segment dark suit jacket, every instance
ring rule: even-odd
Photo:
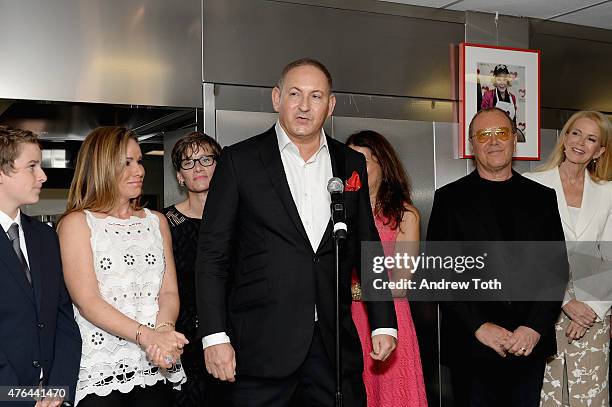
[[[330,222],[317,250],[313,251],[293,200],[284,171],[274,127],[264,133],[224,149],[215,171],[207,201],[200,234],[196,267],[197,306],[200,318],[199,335],[203,336],[224,331],[228,333],[236,350],[238,374],[267,378],[285,377],[295,371],[305,359],[313,336],[315,303],[322,335],[330,360],[334,361],[334,297],[333,242]],[[350,278],[353,267],[359,267],[360,241],[378,241],[379,237],[373,219],[369,202],[365,161],[362,155],[328,137],[333,174],[345,180],[356,170],[363,186],[358,192],[344,192],[349,238],[341,256],[341,306],[342,362],[344,371],[361,374],[362,366],[360,342],[350,314],[351,301]],[[371,328],[396,328],[396,321],[393,302],[368,303]]]
[[[27,216],[22,214],[21,221],[26,243],[32,279],[32,287],[28,282],[10,242],[4,232],[0,233],[0,274],[3,280],[0,289],[0,385],[36,386],[39,382],[42,368],[44,375],[43,386],[70,386],[70,395],[66,400],[74,400],[75,389],[79,368],[81,352],[81,336],[74,318],[72,304],[64,283],[58,240],[53,229]]]
[[[461,241],[484,242],[510,240],[532,242],[537,241],[558,242],[556,254],[565,253],[564,236],[554,191],[513,172],[516,189],[516,194],[510,204],[514,209],[512,213],[505,213],[492,206],[479,186],[480,178],[476,170],[470,174],[436,191],[427,234],[427,241]],[[557,271],[562,278],[558,284],[559,301],[520,301],[470,302],[458,301],[441,303],[442,311],[442,360],[447,363],[462,360],[464,356],[483,358],[501,358],[494,351],[479,342],[473,334],[484,322],[492,322],[511,331],[522,325],[532,328],[542,336],[532,353],[533,357],[545,357],[556,353],[554,325],[559,315],[566,280],[569,273],[567,258],[562,255],[546,257],[547,253],[540,253],[537,261]],[[499,217],[511,218],[512,238],[503,235],[498,222]],[[508,269],[516,271],[522,259]]]

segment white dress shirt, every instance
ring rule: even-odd
[[[24,232],[21,223],[21,216],[19,208],[15,219],[11,219],[10,216],[1,211],[0,212],[0,223],[4,232],[8,236],[8,231],[13,223],[17,223],[19,227],[19,241],[21,250],[29,268],[30,267]]]
[[[331,214],[330,209],[331,197],[327,189],[327,183],[333,176],[330,153],[324,131],[321,130],[318,150],[306,161],[301,157],[298,147],[291,141],[278,121],[275,127],[280,154],[290,191],[313,251],[316,252],[329,222]],[[225,332],[221,332],[206,336],[202,340],[204,348],[223,343],[229,343],[230,339]],[[372,336],[379,334],[386,334],[397,338],[397,330],[392,328],[380,328],[372,331]],[[318,320],[315,304],[314,315],[314,321]]]

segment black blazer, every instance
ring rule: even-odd
[[[70,395],[65,400],[74,400],[74,396],[81,355],[81,336],[74,318],[72,304],[64,283],[58,240],[53,229],[27,216],[22,214],[21,223],[25,237],[32,280],[32,286],[28,282],[10,242],[4,232],[0,233],[0,274],[3,280],[0,289],[0,386],[37,386],[43,368],[45,386],[70,386]]]
[[[510,205],[515,209],[511,215],[491,206],[479,187],[480,178],[476,170],[470,174],[437,190],[428,226],[427,241],[466,241],[481,242],[511,240],[559,242],[557,254],[565,254],[564,236],[554,190],[530,180],[513,171],[516,193]],[[449,362],[461,360],[463,356],[473,356],[481,358],[500,358],[495,352],[478,341],[473,333],[485,322],[491,322],[512,331],[521,325],[528,326],[540,334],[541,338],[532,353],[533,357],[546,357],[556,353],[556,344],[554,326],[559,315],[563,293],[569,272],[567,258],[562,255],[536,259],[558,271],[561,279],[557,282],[559,301],[522,301],[468,302],[458,301],[441,303],[442,312],[442,361]],[[499,217],[512,218],[512,240],[503,235],[498,222]]]
[[[224,149],[213,177],[200,231],[196,271],[197,304],[200,320],[199,335],[203,336],[224,331],[228,333],[236,350],[238,374],[269,378],[284,377],[295,371],[305,359],[313,335],[315,303],[324,344],[332,361],[334,357],[334,296],[333,241],[330,221],[317,251],[313,251],[293,200],[281,160],[276,133],[273,127],[266,132]],[[359,339],[351,317],[351,271],[360,264],[360,241],[379,241],[378,235],[370,208],[365,160],[361,154],[328,137],[327,141],[334,175],[345,181],[356,170],[363,186],[359,191],[344,193],[349,238],[341,256],[341,323],[343,368],[345,372],[361,372],[363,367]],[[371,328],[397,328],[393,301],[367,304]]]

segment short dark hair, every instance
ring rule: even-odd
[[[277,86],[281,89],[286,76],[288,72],[295,68],[302,66],[312,66],[320,70],[325,76],[327,80],[331,92],[332,86],[332,77],[329,71],[323,63],[313,58],[305,57],[291,62],[285,66],[278,81]]]
[[[172,164],[176,171],[179,172],[181,168],[181,162],[184,158],[185,155],[188,150],[195,151],[201,148],[209,148],[215,157],[218,157],[221,153],[221,147],[216,140],[202,132],[196,132],[192,132],[185,135],[178,140],[174,146],[171,154]]]
[[[5,174],[15,171],[14,163],[21,153],[21,148],[22,144],[29,143],[38,145],[40,147],[38,136],[34,133],[27,130],[17,129],[5,126],[0,126],[0,171]]]
[[[512,134],[516,134],[516,125],[514,121],[510,117],[507,112],[499,108],[495,107],[490,107],[492,108],[483,109],[479,111],[475,114],[470,122],[469,127],[469,138],[471,139],[473,136],[473,124],[476,118],[482,114],[496,111],[502,113],[507,119],[510,125],[509,127],[511,128]]]

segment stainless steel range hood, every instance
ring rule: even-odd
[[[0,104],[0,124],[31,130],[39,134],[42,139],[51,141],[82,140],[92,130],[97,127],[114,125],[127,127],[134,130],[138,134],[141,141],[153,141],[165,132],[174,130],[194,124],[196,108],[173,108],[132,106],[101,104],[69,103],[21,101],[2,100]]]
[[[174,108],[145,107],[99,104],[81,104],[2,100],[0,104],[0,124],[31,130],[39,134],[43,142],[43,168],[72,168],[81,141],[95,128],[101,126],[121,126],[133,129],[138,136],[144,153],[154,149],[163,149],[163,137],[166,132],[184,129],[192,129],[197,126],[198,110],[193,108],[178,109]]]

